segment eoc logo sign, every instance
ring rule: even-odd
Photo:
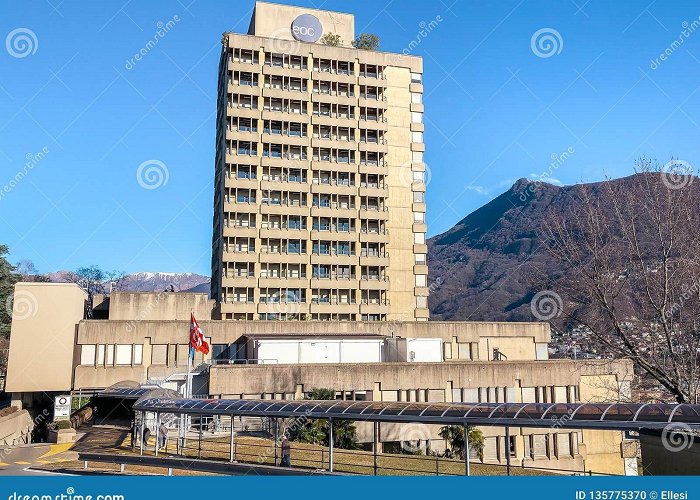
[[[302,14],[295,19],[292,23],[291,31],[294,38],[299,41],[308,42],[312,43],[318,41],[324,31],[318,18],[310,14]]]

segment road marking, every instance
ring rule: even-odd
[[[51,444],[49,451],[37,458],[44,458],[61,453],[69,450],[75,443],[63,443],[61,444]]]
[[[0,467],[8,466],[9,465],[8,463],[0,462]]]
[[[75,476],[76,474],[65,473],[59,472],[49,471],[45,471],[37,469],[32,469],[31,467],[27,467],[21,470],[32,473],[37,473],[54,475]]]
[[[23,461],[16,461],[15,464],[20,465],[31,465],[31,462]]]

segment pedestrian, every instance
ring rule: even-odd
[[[161,423],[158,432],[158,448],[160,449],[167,448],[168,429],[165,424],[166,423]]]
[[[143,442],[144,448],[147,448],[147,444],[150,437],[151,432],[149,428],[147,426],[144,430],[143,435]]]
[[[95,404],[92,409],[92,425],[95,425],[97,418],[98,412],[98,408]]]
[[[291,447],[288,439],[286,435],[282,437],[281,446],[281,450],[282,454],[280,464],[280,466],[285,467],[291,467]]]

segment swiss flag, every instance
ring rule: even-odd
[[[192,312],[191,316],[190,337],[190,346],[194,355],[194,351],[202,352],[205,355],[209,353],[209,344],[205,341],[203,333],[196,320]]]

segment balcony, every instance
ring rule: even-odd
[[[309,281],[305,275],[300,276],[298,275],[289,275],[281,274],[277,276],[272,276],[260,277],[258,286],[261,288],[281,288],[285,287],[294,288],[307,288]]]
[[[390,311],[389,300],[373,300],[363,299],[360,304],[360,314],[389,314]]]
[[[369,243],[389,243],[389,236],[388,231],[374,231],[360,230],[359,241],[362,243],[366,242]]]
[[[324,299],[312,300],[310,307],[310,313],[326,313],[349,314],[356,314],[359,309],[358,303],[340,301],[332,298],[325,302]]]
[[[227,175],[225,178],[225,183],[224,183],[226,187],[237,188],[253,189],[257,189],[258,185],[258,181],[256,178],[244,177],[239,177],[235,175]]]
[[[309,75],[309,69],[295,68],[291,67],[288,65],[273,65],[269,63],[265,63],[262,68],[263,75],[267,75],[295,77],[304,79],[308,79]]]
[[[360,209],[359,215],[361,219],[384,220],[388,220],[388,209],[385,207],[374,207],[362,206]]]
[[[377,266],[388,267],[390,263],[389,254],[385,252],[381,253],[366,253],[361,252],[360,257],[360,265],[365,266]]]
[[[278,227],[276,228],[260,228],[260,238],[285,239],[306,239],[308,235],[308,229],[301,229],[282,227]]]
[[[312,253],[310,257],[311,264],[328,265],[358,265],[359,259],[356,255],[331,253],[327,254],[318,254]]]
[[[309,256],[305,253],[291,253],[283,250],[278,252],[268,251],[260,251],[259,258],[261,263],[280,263],[301,264],[305,264],[309,262]]]
[[[383,277],[371,275],[363,275],[359,281],[361,290],[389,290],[389,281],[388,277]]]
[[[229,288],[236,287],[244,287],[249,288],[257,286],[257,280],[252,274],[249,276],[245,275],[237,276],[226,276],[222,277],[222,285]]]
[[[389,191],[387,185],[383,183],[372,183],[360,182],[359,193],[360,196],[377,197],[388,197]]]
[[[309,207],[306,205],[282,203],[278,204],[274,204],[262,203],[260,206],[260,211],[262,214],[277,215],[288,215],[309,216]]]
[[[226,237],[249,237],[253,238],[257,237],[258,229],[254,227],[232,226],[224,226],[223,235]]]
[[[227,92],[230,94],[235,94],[253,96],[261,96],[261,87],[258,85],[254,85],[247,83],[237,83],[229,80],[227,88]]]
[[[312,181],[311,188],[311,193],[316,194],[335,194],[353,196],[357,195],[357,186],[353,185],[336,183],[335,182],[321,183]]]

